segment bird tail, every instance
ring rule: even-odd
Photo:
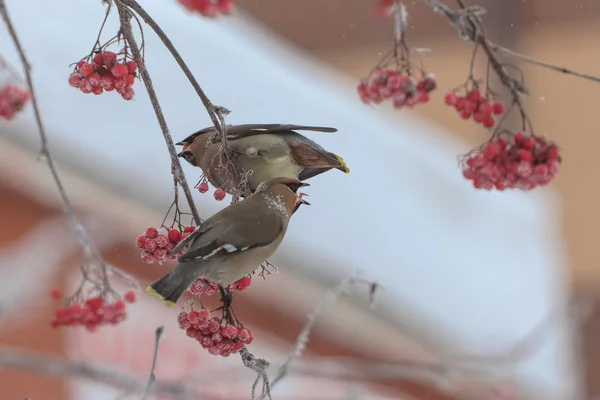
[[[174,269],[164,276],[147,287],[146,292],[152,296],[159,298],[167,307],[173,307],[184,292],[194,281],[196,278],[196,274],[189,273],[181,268],[182,264],[178,264]]]
[[[344,172],[344,173],[349,174],[350,172],[350,170],[347,165],[345,161],[339,156],[337,154],[331,153],[338,161],[341,165],[340,167],[336,167],[336,169],[337,169]]]

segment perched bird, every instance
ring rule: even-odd
[[[147,292],[163,301],[167,307],[173,306],[184,292],[197,278],[202,277],[223,286],[227,286],[249,274],[274,253],[284,238],[292,214],[303,204],[311,205],[296,192],[301,187],[310,185],[293,178],[278,177],[260,184],[254,194],[225,208],[208,219],[197,229],[173,249],[171,253],[176,253],[189,244],[188,250],[178,259],[178,264],[166,275],[146,288]]]
[[[300,130],[324,132],[337,132],[336,128],[294,125],[272,124],[247,124],[227,127],[227,142],[233,156],[234,161],[241,170],[239,176],[234,176],[229,169],[223,167],[219,151],[221,143],[214,127],[205,128],[189,136],[177,144],[185,147],[178,155],[193,165],[201,168],[212,185],[221,188],[231,195],[240,188],[240,177],[252,170],[247,182],[247,188],[253,193],[260,183],[275,177],[295,178],[303,181],[334,168],[349,174],[349,169],[341,157],[326,150],[316,143],[295,131]]]

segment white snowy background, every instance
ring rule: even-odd
[[[180,52],[213,102],[233,110],[227,123],[290,123],[333,126],[340,130],[334,134],[306,133],[326,148],[341,155],[352,170],[348,176],[336,170],[310,180],[310,206],[299,211],[274,262],[281,260],[295,273],[335,282],[359,267],[367,278],[384,283],[378,309],[382,316],[409,328],[430,344],[457,352],[484,352],[508,347],[526,335],[556,307],[565,303],[568,284],[566,256],[560,230],[560,203],[551,187],[528,193],[517,192],[491,193],[474,190],[458,170],[456,156],[469,150],[467,145],[440,128],[403,111],[401,119],[387,111],[366,107],[357,99],[354,80],[329,69],[257,27],[241,15],[210,21],[188,14],[172,0],[142,0],[143,6],[156,18]],[[52,143],[61,143],[72,163],[142,199],[169,204],[171,193],[170,159],[142,82],[135,82],[135,100],[126,103],[115,93],[84,95],[66,84],[71,64],[90,51],[105,11],[100,1],[60,0],[7,1],[32,66],[37,92]],[[146,61],[175,141],[211,123],[203,107],[176,64],[149,28],[145,27]],[[556,325],[535,355],[518,367],[517,375],[545,399],[577,398],[571,327]],[[196,200],[204,215],[210,215],[223,205],[196,193]],[[5,35],[1,50],[15,66],[19,61]],[[106,39],[116,32],[118,20],[115,13],[106,26]],[[186,164],[185,168],[192,184],[199,172]],[[31,110],[19,120],[34,127]],[[33,129],[28,140],[35,144],[38,139]]]

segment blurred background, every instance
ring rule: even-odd
[[[445,92],[466,80],[473,46],[459,37],[446,19],[421,2],[408,2],[408,45],[432,49],[425,58],[426,69],[436,75],[439,87],[428,104],[397,112],[386,106],[374,109],[360,103],[354,86],[393,44],[393,21],[376,16],[377,0],[236,0],[236,15],[214,21],[186,13],[175,1],[140,1],[165,29],[214,102],[234,110],[228,123],[276,122],[335,126],[341,131],[334,135],[310,137],[345,158],[353,172],[347,177],[333,171],[311,182],[311,209],[303,210],[275,261],[280,271],[242,293],[235,305],[239,318],[253,327],[257,339],[250,350],[272,362],[272,371],[283,362],[307,314],[330,288],[359,268],[366,278],[384,285],[374,310],[369,307],[367,288],[358,286],[320,315],[305,355],[292,375],[273,390],[274,398],[342,399],[347,398],[466,399],[481,400],[507,398],[514,389],[518,399],[586,399],[600,394],[600,312],[589,306],[584,318],[568,318],[570,300],[584,298],[587,306],[597,303],[599,282],[596,226],[600,223],[600,188],[595,187],[596,104],[600,104],[600,85],[512,60],[524,73],[532,94],[525,102],[537,133],[556,141],[562,149],[563,166],[550,187],[527,193],[478,193],[463,180],[455,158],[487,139],[485,130],[462,120],[442,100]],[[44,164],[36,162],[38,140],[29,108],[13,122],[0,124],[0,304],[0,344],[54,356],[98,363],[145,377],[149,369],[155,326],[165,324],[167,333],[159,354],[158,379],[195,381],[206,398],[247,398],[254,373],[243,368],[238,357],[223,360],[209,355],[176,328],[175,310],[165,310],[141,293],[126,323],[91,334],[81,330],[52,330],[48,323],[57,305],[47,294],[53,286],[69,291],[78,285],[78,255]],[[113,96],[84,95],[66,85],[70,63],[79,60],[90,48],[103,15],[101,4],[82,7],[76,0],[37,1],[8,3],[34,68],[34,78],[52,146],[69,193],[107,260],[147,283],[169,268],[143,264],[132,241],[146,226],[159,224],[172,198],[168,158],[142,83],[136,83],[137,98],[128,104]],[[493,41],[535,58],[592,75],[600,75],[597,39],[600,33],[600,3],[593,0],[483,0],[470,3],[485,6],[487,33]],[[167,53],[146,27],[147,61],[175,140],[211,123]],[[0,385],[5,399],[114,399],[123,392],[97,384],[3,368],[0,351]],[[225,205],[195,194],[204,217]],[[411,377],[397,368],[407,364],[432,366]],[[16,66],[19,62],[5,35],[1,53]],[[524,338],[531,339],[508,356],[505,350]],[[482,77],[486,71],[485,58],[479,58],[475,70]],[[187,177],[192,185],[199,172],[186,165]],[[504,361],[468,357],[501,354]],[[43,19],[45,25],[26,23],[31,18]]]

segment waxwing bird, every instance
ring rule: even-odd
[[[247,188],[252,192],[263,182],[275,177],[285,177],[298,179],[303,181],[335,168],[349,174],[349,169],[341,157],[328,151],[313,141],[295,131],[299,130],[323,132],[337,132],[336,128],[294,125],[272,124],[247,124],[227,126],[227,141],[235,163],[241,168],[241,175],[252,170],[247,182]],[[231,195],[240,188],[240,178],[232,176],[231,172],[221,165],[219,153],[221,143],[213,126],[194,133],[177,144],[185,147],[178,155],[191,164],[201,168],[212,185],[221,188]]]
[[[300,205],[309,203],[296,193],[298,189],[310,185],[296,179],[279,177],[260,184],[254,194],[225,208],[208,219],[204,223],[173,249],[171,253],[176,253],[189,244],[188,250],[178,259],[178,263],[169,273],[146,288],[147,292],[163,301],[166,306],[170,307],[174,305],[184,292],[197,278],[202,277],[223,286],[227,286],[252,272],[275,252],[285,236],[290,218]]]

